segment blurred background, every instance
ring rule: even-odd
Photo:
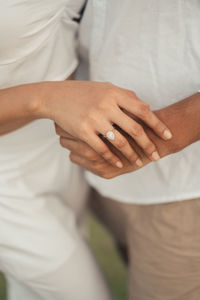
[[[108,281],[113,291],[116,300],[123,300],[127,299],[126,294],[127,268],[123,261],[122,261],[113,241],[112,238],[105,228],[93,217],[90,217],[89,224],[89,242],[100,264],[104,271]],[[2,273],[0,273],[0,300],[6,300],[6,283]]]

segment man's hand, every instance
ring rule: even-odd
[[[169,141],[164,141],[154,134],[151,129],[148,128],[143,125],[146,132],[151,139],[155,144],[159,150],[161,157],[180,151],[184,148],[200,139],[200,95],[196,94],[184,100],[156,112],[157,116],[166,123],[173,133],[173,138]],[[122,169],[115,168],[109,164],[91,148],[87,144],[76,139],[66,133],[56,125],[57,134],[61,136],[60,141],[62,146],[71,150],[71,160],[75,163],[96,174],[104,178],[112,178],[122,174],[135,171],[140,168],[135,165],[130,164],[120,153],[115,153],[120,156],[124,166]],[[141,157],[144,165],[145,165],[151,162],[145,155],[132,138],[128,137],[126,133],[120,130],[123,135],[128,139],[130,144]],[[112,151],[118,151],[112,148],[112,145],[109,145],[112,149]]]
[[[126,158],[122,156],[120,152],[116,153],[120,156],[123,162],[124,166],[121,170],[120,168],[114,167],[106,161],[87,144],[84,142],[75,138],[61,129],[57,124],[56,127],[56,132],[60,137],[60,142],[61,146],[71,151],[70,158],[72,162],[77,164],[89,171],[103,178],[110,179],[125,173],[133,171],[138,169],[137,164],[131,164]],[[109,147],[112,147],[112,151],[117,151],[110,143]]]

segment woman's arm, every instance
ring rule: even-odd
[[[41,99],[42,93],[42,84],[38,83],[29,84],[0,90],[0,135],[8,133],[15,130],[36,119],[40,117],[36,112],[39,111],[39,99]]]
[[[117,156],[109,149],[99,136],[100,135],[105,137],[107,132],[111,131],[115,134],[115,138],[109,140],[113,146],[121,152],[131,163],[135,163],[141,166],[141,161],[138,155],[130,146],[126,138],[121,133],[114,129],[113,124],[117,125],[130,135],[144,151],[151,161],[159,159],[159,155],[155,146],[149,138],[141,125],[126,114],[123,109],[133,114],[154,130],[154,132],[164,140],[169,140],[172,136],[169,130],[164,123],[160,121],[154,113],[149,109],[149,105],[138,98],[134,92],[123,89],[109,83],[99,82],[67,81],[64,86],[61,82],[55,82],[52,88],[52,92],[49,93],[50,97],[46,97],[47,100],[46,105],[49,117],[56,122],[59,126],[72,135],[88,144],[107,161],[116,167],[122,167],[121,163]]]
[[[39,117],[35,115],[35,111],[40,107],[39,101],[42,97],[42,83],[31,84],[23,85],[16,87],[0,90],[0,136],[11,132],[25,125]],[[67,80],[73,80],[73,74],[66,79]]]
[[[157,160],[159,157],[155,144],[149,138],[141,125],[127,115],[122,109],[123,109],[133,114],[153,129],[155,133],[165,140],[170,139],[171,135],[165,124],[159,120],[155,114],[150,110],[148,105],[139,99],[133,92],[122,89],[109,83],[72,81],[64,81],[60,82],[48,82],[29,84],[6,89],[0,91],[0,132],[8,132],[14,124],[25,123],[40,118],[47,118],[53,120],[58,124],[66,131],[85,142],[89,145],[107,161],[120,169],[123,165],[117,155],[112,152],[106,144],[102,140],[99,135],[105,136],[108,131],[112,131],[116,137],[109,142],[117,149],[131,162],[141,165],[141,161],[137,153],[130,146],[127,139],[121,133],[114,129],[113,124],[116,124],[129,134],[144,151],[150,160]]]

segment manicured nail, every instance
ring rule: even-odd
[[[160,159],[160,157],[157,151],[156,151],[151,154],[153,155],[151,155],[153,160],[156,161]]]
[[[171,134],[170,130],[166,129],[164,132],[164,137],[167,139],[171,139],[172,137],[172,132]]]
[[[143,161],[142,163],[141,159],[137,159],[136,161],[136,165],[139,167],[142,167],[143,165]]]
[[[119,160],[116,164],[117,167],[119,168],[123,168],[123,165]]]

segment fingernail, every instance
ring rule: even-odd
[[[170,130],[166,129],[164,132],[164,137],[167,139],[171,139],[172,137],[172,132],[171,134]]]
[[[143,165],[143,161],[142,163],[141,159],[137,159],[136,161],[136,165],[139,167],[142,167]]]
[[[160,159],[160,157],[157,151],[156,151],[152,153],[152,158],[155,162],[156,161]]]
[[[118,161],[116,164],[117,167],[119,168],[123,168],[123,164],[122,163]]]

